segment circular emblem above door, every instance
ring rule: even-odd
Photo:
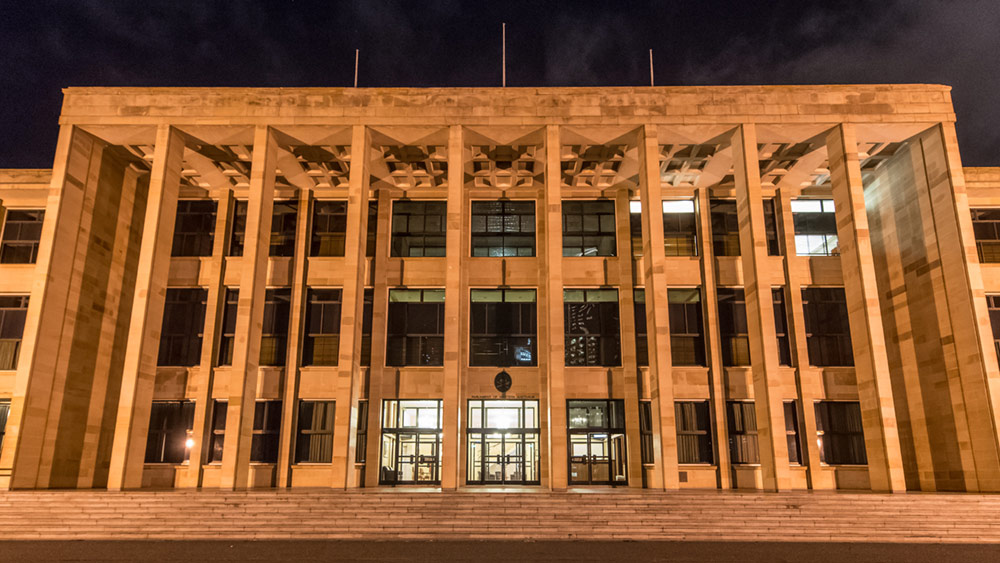
[[[494,385],[497,390],[502,393],[506,393],[510,389],[512,385],[512,380],[510,374],[503,370],[495,376]]]

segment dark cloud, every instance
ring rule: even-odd
[[[654,49],[657,84],[692,84],[921,82],[953,85],[964,163],[972,165],[1000,164],[1000,105],[994,100],[1000,88],[1000,3],[995,0],[841,0],[836,3],[814,0],[659,2],[530,1],[512,0],[501,3],[443,0],[420,3],[411,0],[348,2],[293,0],[267,2],[187,0],[133,2],[106,0],[37,0],[29,2],[0,1],[0,167],[50,167],[62,87],[71,85],[310,86],[346,86],[352,81],[354,48],[362,48],[360,79],[364,86],[468,86],[500,84],[500,22],[508,21],[508,86],[648,84],[647,49]]]

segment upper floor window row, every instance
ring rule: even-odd
[[[39,210],[7,209],[2,233],[0,237],[0,264],[34,264],[37,260],[40,240],[45,211]]]
[[[839,256],[836,218],[833,200],[811,199],[792,199],[791,206],[795,235],[796,254],[800,256]]]
[[[1000,263],[1000,208],[992,209],[972,209],[971,211],[974,233],[979,261],[983,263]]]

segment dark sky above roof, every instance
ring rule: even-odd
[[[495,86],[500,84],[500,22],[508,23],[508,86],[648,85],[648,49],[654,49],[656,85],[852,83],[944,83],[952,86],[963,160],[966,165],[1000,165],[1000,0],[865,0],[679,1],[504,1],[417,0],[338,2],[327,0],[222,1],[0,0],[0,167],[51,167],[63,86],[351,86],[355,48],[361,48],[360,86]]]

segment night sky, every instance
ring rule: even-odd
[[[198,1],[0,0],[0,168],[49,168],[52,162],[63,86],[351,86],[355,48],[361,49],[359,86],[498,86],[500,82],[500,22],[508,23],[508,86],[648,85],[648,49],[654,49],[656,85],[852,83],[940,83],[952,85],[963,161],[967,165],[1000,165],[1000,0],[952,0],[730,1],[597,2],[416,0],[351,2],[291,0],[279,1]]]

